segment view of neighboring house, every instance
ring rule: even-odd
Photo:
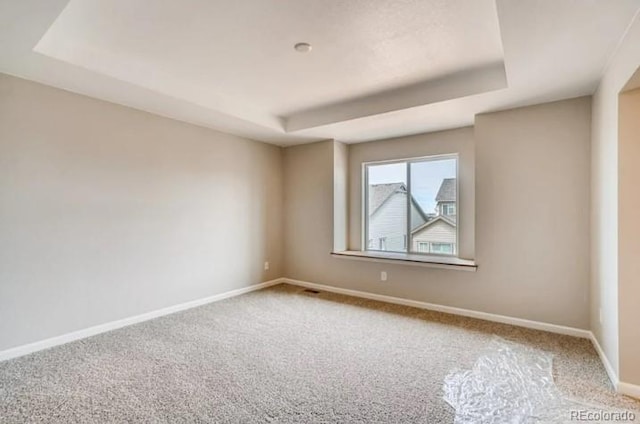
[[[449,178],[443,180],[436,197],[436,215],[426,222],[417,228],[412,228],[412,251],[424,253],[453,254],[457,254],[456,235],[457,214],[456,195],[456,178]]]
[[[456,237],[456,178],[443,179],[436,197],[436,204],[435,213],[426,214],[417,201],[412,196],[411,203],[411,251],[423,253],[457,254]],[[369,185],[369,208],[368,249],[372,250],[395,251],[402,252],[407,250],[407,222],[406,203],[407,190],[404,183],[390,183]]]

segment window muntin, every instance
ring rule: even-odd
[[[457,211],[458,207],[457,188],[457,155],[445,155],[404,160],[363,164],[364,172],[363,239],[367,241],[365,250],[390,252],[447,255],[457,255],[458,235]],[[384,243],[378,241],[384,238]]]

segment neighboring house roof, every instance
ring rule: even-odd
[[[369,214],[371,215],[381,207],[389,198],[393,194],[397,192],[401,192],[406,193],[406,188],[404,183],[391,183],[387,184],[380,184],[370,185],[369,194]]]
[[[422,230],[439,221],[441,221],[453,227],[456,227],[456,222],[448,217],[447,217],[440,215],[428,221],[422,225],[416,228],[411,231],[412,234],[416,233]]]
[[[428,215],[424,212],[422,208],[413,196],[412,196],[411,200],[413,205],[421,216],[423,220],[427,221],[430,219]]]
[[[406,194],[407,191],[404,183],[398,183],[378,184],[370,185],[369,194],[369,216],[373,215],[393,194],[398,193]],[[412,195],[412,203],[425,221],[429,219],[428,215],[424,212],[422,208]]]
[[[436,196],[436,202],[452,202],[456,201],[456,178],[447,178],[443,180],[439,190]]]

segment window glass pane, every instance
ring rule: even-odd
[[[368,219],[366,240],[369,240],[367,250],[375,250],[401,252],[406,252],[407,238],[407,180],[406,163],[396,163],[392,164],[372,165],[366,166],[367,178]]]
[[[409,243],[411,252],[447,254],[456,254],[457,228],[457,183],[456,179],[457,171],[457,160],[453,158],[444,158],[410,163],[411,219]],[[430,246],[425,252],[425,246]]]

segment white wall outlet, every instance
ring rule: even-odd
[[[382,271],[380,274],[380,280],[383,281],[387,281],[387,273],[386,271]]]
[[[265,272],[267,270],[269,270],[270,265],[268,261],[264,262],[264,268]]]

